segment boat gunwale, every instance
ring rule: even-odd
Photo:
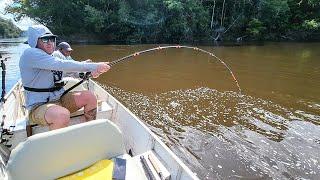
[[[154,152],[158,154],[161,158],[164,158],[164,162],[168,163],[169,168],[173,168],[171,173],[175,172],[176,176],[171,178],[174,179],[180,179],[183,177],[194,179],[198,179],[196,173],[192,172],[176,154],[174,154],[172,150],[154,133],[151,130],[139,117],[134,114],[117,99],[113,96],[106,90],[97,82],[93,80],[90,79],[90,80],[86,82],[88,86],[89,87],[90,87],[90,83],[92,83],[93,87],[97,87],[102,89],[104,94],[106,98],[107,96],[107,101],[110,101],[111,103],[110,99],[118,106],[112,108],[122,108],[128,115],[132,117],[135,122],[137,122],[137,126],[139,126],[150,136],[147,138],[151,139],[152,143],[150,147]],[[19,79],[11,89],[6,93],[5,97],[6,99],[15,94],[13,94],[15,90],[19,90],[21,83],[21,79]],[[118,110],[114,109],[115,111],[113,115],[111,120],[117,116],[117,111]],[[6,102],[1,102],[1,107],[5,107],[4,106]],[[171,165],[170,161],[175,163],[175,165]],[[20,94],[23,91],[19,91]],[[93,91],[95,90],[94,88]],[[160,153],[163,152],[165,153]]]
[[[100,86],[96,81],[90,79],[89,82],[93,84],[94,86],[101,87],[107,95],[109,99],[110,98],[111,98],[127,112],[131,116],[135,119],[135,121],[139,123],[139,124],[143,129],[147,131],[147,132],[151,137],[153,139],[160,145],[160,147],[164,148],[165,151],[169,153],[169,156],[173,158],[173,159],[180,167],[178,168],[178,172],[177,174],[181,176],[182,171],[183,172],[186,172],[188,175],[194,179],[198,179],[198,178],[195,173],[191,171],[189,167],[187,167],[183,161],[175,154],[173,152],[156,134],[152,132],[150,128],[148,128],[146,124],[142,122],[142,121],[139,117],[134,114],[118,100],[107,91]],[[156,143],[154,142],[151,149],[154,150],[155,146]]]

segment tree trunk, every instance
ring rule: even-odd
[[[223,2],[223,4],[221,16],[221,24],[219,25],[223,26],[223,20],[225,8],[225,0]]]
[[[216,0],[214,0],[214,5],[212,9],[212,13],[211,22],[211,26],[210,26],[212,30],[213,26],[213,23],[215,12]]]

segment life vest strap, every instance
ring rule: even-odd
[[[50,88],[33,88],[24,86],[24,89],[28,91],[39,92],[53,92],[61,89],[64,85],[62,86],[57,86]]]

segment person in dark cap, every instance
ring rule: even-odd
[[[25,50],[21,56],[19,64],[22,82],[24,89],[25,105],[29,112],[29,120],[33,123],[43,125],[48,125],[50,130],[61,128],[69,125],[70,117],[70,113],[74,112],[83,107],[85,119],[87,121],[95,119],[97,111],[97,98],[91,91],[82,91],[70,92],[61,97],[65,90],[63,87],[64,83],[60,83],[62,78],[63,72],[91,72],[92,76],[95,78],[101,74],[108,71],[110,67],[107,62],[96,63],[90,62],[85,62],[71,61],[52,56],[55,49],[56,37],[48,28],[42,25],[35,25],[28,28],[28,43],[30,47]]]
[[[74,60],[71,56],[71,54],[73,50],[70,45],[66,42],[62,42],[57,45],[57,50],[53,52],[52,56],[62,59],[66,60],[70,60],[74,61]],[[78,72],[65,72],[63,75],[63,77],[68,77],[79,78],[80,76]],[[91,60],[89,59],[87,60],[83,61],[85,62],[91,62]]]
[[[60,43],[59,43],[57,47],[60,49],[63,49],[69,52],[73,50],[70,45],[66,42],[62,42]]]
[[[73,50],[70,45],[66,42],[62,42],[58,44],[57,49],[53,54],[53,56],[63,59],[68,60],[74,60],[71,58],[71,54]]]

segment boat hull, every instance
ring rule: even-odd
[[[135,156],[150,151],[154,153],[169,172],[172,180],[189,179],[198,179],[196,175],[161,141],[159,137],[154,134],[142,121],[115,98],[104,89],[96,82],[90,80],[82,85],[83,87],[95,93],[100,101],[105,102],[108,110],[101,110],[98,114],[98,118],[108,119],[115,123],[123,133],[124,142],[126,151],[134,157]],[[25,126],[27,118],[27,112],[23,107],[23,89],[20,80],[6,96],[7,101],[1,105],[1,114],[4,118],[4,127],[9,128],[15,125],[14,131],[15,135],[10,141],[13,149],[18,143],[26,140]],[[5,169],[5,160],[2,163],[2,168]]]

